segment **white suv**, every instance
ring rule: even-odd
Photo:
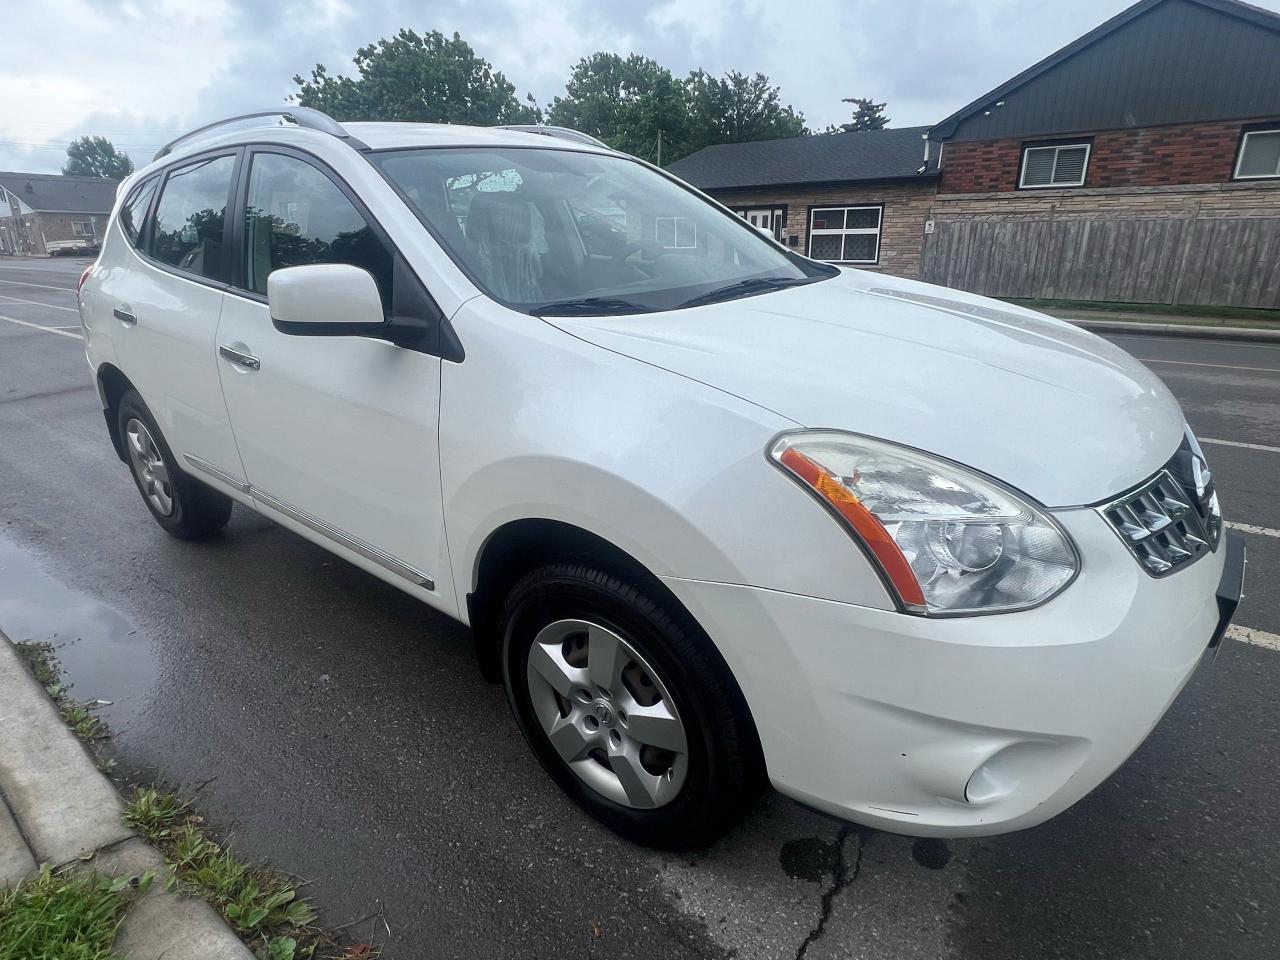
[[[915,835],[976,835],[1029,827],[1061,811],[1097,785],[1140,744],[1226,626],[1239,598],[1244,548],[1222,526],[1205,458],[1164,385],[1121,349],[1066,324],[998,301],[802,258],[664,172],[574,133],[385,123],[347,124],[298,108],[280,120],[241,119],[190,134],[124,183],[100,255],[79,290],[87,351],[113,442],[158,524],[181,539],[216,534],[240,502],[473,628],[481,670],[504,684],[518,723],[544,767],[573,799],[612,828],[649,844],[695,845],[723,830],[763,784],[844,819]]]

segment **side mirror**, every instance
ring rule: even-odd
[[[270,314],[275,328],[284,334],[313,336],[381,336],[388,326],[376,281],[367,270],[347,264],[312,264],[278,269],[268,274],[267,295]]]

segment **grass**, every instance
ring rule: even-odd
[[[316,914],[309,901],[298,894],[303,884],[290,875],[240,860],[228,846],[215,841],[187,799],[153,788],[136,788],[127,800],[124,819],[137,833],[160,850],[167,862],[170,887],[200,898],[215,907],[260,960],[373,960],[380,952],[368,943],[340,947],[337,932],[318,927]],[[47,868],[12,891],[0,891],[0,960],[121,960],[110,949],[132,885],[129,877],[118,881],[92,875],[52,872]],[[53,701],[65,723],[88,745],[104,770],[110,764],[98,755],[98,743],[110,734],[106,726],[92,711],[92,703],[71,699],[51,642],[21,641],[12,645]]]
[[[1280,310],[1183,305],[1089,301],[1062,299],[1037,299],[1003,298],[1009,302],[1035,310],[1099,313],[1118,313],[1186,318],[1186,322],[1213,320],[1216,325],[1269,328],[1280,327]]]
[[[111,949],[121,919],[132,895],[145,892],[152,879],[148,874],[135,883],[131,876],[115,879],[92,874],[53,870],[46,865],[36,876],[9,890],[0,890],[0,960],[117,960]]]
[[[340,949],[333,934],[316,926],[316,915],[310,903],[299,895],[302,884],[289,875],[238,859],[228,846],[215,841],[205,829],[203,819],[193,811],[189,801],[153,788],[136,789],[126,803],[125,819],[137,832],[161,850],[171,871],[172,883],[185,892],[199,897],[214,906],[262,960],[303,960],[307,958],[375,958],[378,951],[366,944]]]
[[[77,736],[93,748],[109,735],[108,727],[92,710],[92,702],[74,700],[69,694],[70,685],[62,682],[62,675],[52,643],[45,641],[20,641],[13,643],[13,647],[36,679],[44,688],[57,707],[61,717]],[[93,752],[100,768],[107,772],[113,766],[113,762],[104,758],[95,748]]]

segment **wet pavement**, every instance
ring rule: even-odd
[[[174,542],[153,524],[109,444],[73,324],[75,263],[0,261],[0,315],[25,323],[0,322],[0,627],[13,638],[52,641],[80,699],[105,699],[119,778],[158,779],[198,793],[201,806],[239,849],[306,877],[328,923],[345,923],[381,908],[389,929],[386,957],[653,957],[1272,958],[1280,954],[1280,817],[1280,713],[1275,708],[1280,651],[1229,640],[1216,663],[1200,671],[1146,744],[1106,783],[1074,808],[1042,827],[1009,836],[960,842],[918,841],[836,823],[775,796],[767,796],[742,826],[709,850],[678,856],[631,847],[584,819],[537,768],[510,719],[501,692],[479,679],[466,630],[281,528],[238,507],[224,538],[202,546]],[[1280,448],[1280,347],[1116,337],[1168,381],[1202,436]],[[1280,528],[1280,452],[1211,444],[1207,449],[1232,518],[1266,528]],[[1239,619],[1245,626],[1280,634],[1280,538],[1252,534],[1249,595]]]

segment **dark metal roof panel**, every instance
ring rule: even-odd
[[[923,178],[920,172],[924,159],[924,136],[928,127],[915,127],[727,144],[712,145],[670,164],[667,170],[697,187],[707,190],[769,186]],[[936,174],[937,148],[934,144],[925,176]]]
[[[932,128],[934,138],[965,140],[994,139],[1228,119],[1280,116],[1280,16],[1233,0],[1144,0]]]
[[[113,180],[86,177],[10,172],[0,172],[0,185],[34,211],[98,214],[108,214],[113,207],[118,183]],[[6,205],[0,212],[0,216],[9,212]]]

